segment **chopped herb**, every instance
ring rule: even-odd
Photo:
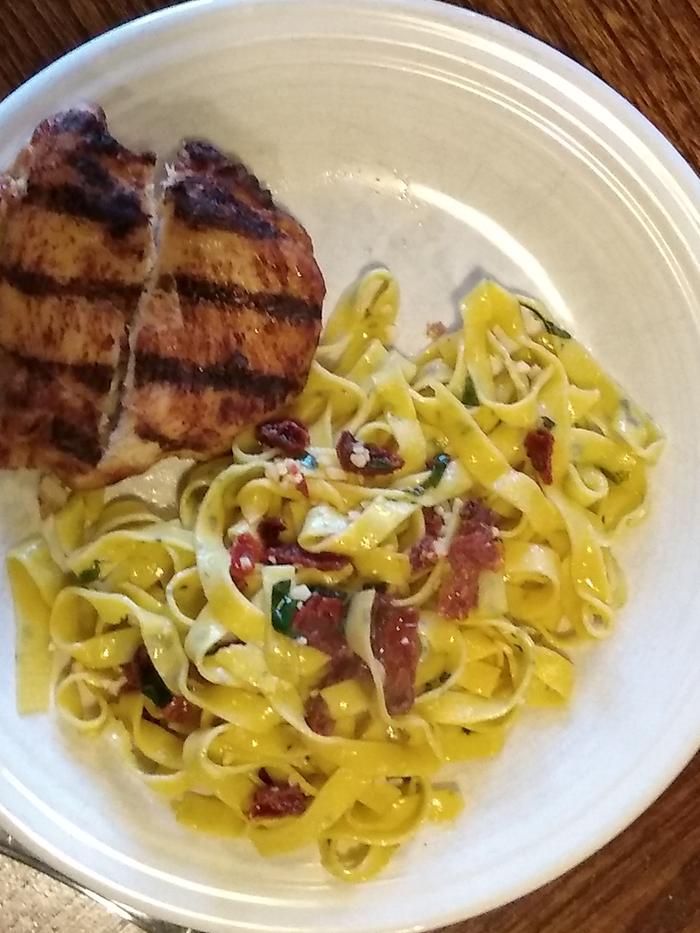
[[[305,466],[310,469],[314,469],[318,467],[318,462],[316,458],[309,452],[305,450],[304,454],[297,458],[299,463],[303,466]]]
[[[394,472],[398,468],[395,456],[389,452],[385,454],[380,452],[370,456],[368,461],[363,469],[368,475],[372,473],[381,474]]]
[[[451,675],[447,672],[443,671],[438,677],[426,683],[424,692],[429,692],[441,686],[448,681]]]
[[[546,416],[542,416],[542,424],[546,429],[551,431],[556,425],[555,421],[550,418]]]
[[[91,566],[83,570],[76,575],[78,583],[82,585],[87,585],[99,579],[101,571],[100,562],[96,559]]]
[[[149,699],[159,708],[166,707],[172,699],[173,695],[160,676],[155,668],[152,665],[142,673],[141,688],[141,693]]]
[[[314,594],[326,597],[340,599],[344,604],[348,602],[350,595],[348,592],[321,585],[310,585],[309,590]]]
[[[617,471],[612,471],[605,469],[607,468],[600,467],[601,472],[608,480],[610,482],[617,485],[623,482],[626,477],[625,473]]]
[[[549,334],[565,339],[571,339],[571,334],[570,333],[555,323],[548,319],[535,308],[530,305],[526,305],[540,320]]]
[[[437,486],[441,480],[451,460],[451,459],[446,453],[440,453],[433,458],[431,472],[429,476],[423,484],[423,489],[433,488]]]
[[[622,411],[622,416],[618,414],[618,418],[623,417],[621,418],[628,420],[635,426],[640,428],[641,424],[638,415],[638,413],[634,411],[630,400],[626,398],[622,398],[620,401],[620,408]]]
[[[469,407],[474,407],[480,404],[477,392],[472,379],[471,376],[467,375],[465,382],[462,398],[463,404]]]
[[[299,601],[290,597],[291,581],[284,580],[275,584],[272,589],[271,621],[275,630],[287,635],[292,634],[292,622],[299,606]]]

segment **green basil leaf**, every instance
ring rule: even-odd
[[[614,471],[607,470],[606,468],[600,467],[600,470],[606,478],[610,482],[617,485],[623,482],[626,477],[626,474],[622,472]]]
[[[77,574],[77,582],[82,585],[86,585],[99,579],[101,570],[100,562],[96,559],[91,566],[83,570]]]
[[[379,455],[375,456],[370,456],[365,469],[371,470],[378,473],[389,473],[393,472],[398,468],[392,459]]]
[[[155,706],[162,708],[168,705],[174,696],[163,681],[155,668],[152,667],[142,674],[141,690],[142,694],[152,701]]]
[[[477,392],[472,379],[469,375],[467,375],[463,392],[462,399],[463,404],[469,407],[475,407],[480,404]]]
[[[423,484],[423,489],[433,488],[437,486],[441,480],[447,467],[451,461],[450,456],[442,452],[434,458],[430,474]]]
[[[571,334],[561,327],[544,316],[536,309],[530,305],[526,305],[540,320],[549,334],[565,339],[571,339]]]
[[[291,582],[287,579],[273,585],[271,599],[271,619],[274,629],[279,632],[287,635],[291,634],[293,618],[299,606],[299,602],[290,596]]]

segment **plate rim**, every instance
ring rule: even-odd
[[[683,205],[673,191],[674,204],[684,211],[700,243],[700,178],[689,161],[651,121],[611,85],[569,56],[519,28],[480,13],[435,0],[334,0],[336,7],[354,8],[382,16],[392,11],[411,12],[422,19],[446,24],[458,32],[468,31],[471,23],[479,33],[542,64],[547,72],[578,88],[589,100],[597,101],[621,126],[627,128],[667,170],[687,200]],[[700,740],[688,721],[686,742],[678,741],[678,753],[658,769],[656,781],[649,784],[601,830],[590,831],[577,850],[571,850],[556,866],[548,865],[517,884],[511,883],[504,893],[483,899],[465,912],[457,906],[433,911],[427,919],[406,926],[394,921],[373,928],[379,933],[426,930],[435,926],[455,923],[514,901],[556,879],[597,852],[627,828],[660,797],[700,750]],[[166,7],[113,28],[66,53],[13,91],[0,104],[0,123],[56,78],[69,73],[103,49],[117,47],[139,33],[158,32],[162,25],[195,19],[200,15],[236,7],[297,6],[302,10],[319,0],[191,0],[173,7]],[[137,912],[144,911],[178,924],[196,921],[199,915],[174,908],[157,898],[139,894],[99,874],[50,843],[11,814],[0,799],[0,825],[30,851],[89,890]],[[250,929],[232,919],[201,917],[221,930]],[[259,928],[272,931],[284,928],[267,924]],[[0,768],[0,788],[7,783]],[[700,259],[696,253],[695,263],[700,269]]]

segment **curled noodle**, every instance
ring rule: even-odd
[[[661,452],[660,432],[573,338],[546,317],[546,310],[484,281],[463,303],[463,329],[439,338],[412,361],[390,347],[399,301],[397,284],[386,270],[371,272],[345,294],[326,326],[305,390],[288,414],[308,428],[308,451],[295,465],[280,451],[259,445],[251,432],[238,438],[230,457],[194,466],[181,482],[177,518],[164,519],[138,499],[78,493],[45,522],[45,535],[16,548],[7,559],[19,621],[18,702],[23,713],[47,708],[53,668],[59,667],[54,699],[59,715],[83,734],[96,735],[110,724],[120,730],[132,765],[185,826],[210,834],[247,837],[261,855],[272,856],[316,844],[323,866],[339,880],[361,881],[376,875],[425,822],[454,819],[463,805],[458,789],[439,783],[442,765],[498,753],[520,708],[561,705],[574,687],[570,647],[578,640],[606,635],[624,598],[624,580],[611,550],[622,529],[639,521],[646,509],[647,469]],[[387,598],[400,625],[417,618],[417,650],[408,700],[398,712],[389,699],[390,661],[377,646],[376,607]],[[493,538],[471,603],[462,611],[445,613],[444,592],[460,575],[459,549],[485,535]],[[343,614],[339,657],[294,628],[305,605],[339,613]],[[385,474],[362,473],[375,450],[392,452],[396,466]],[[250,559],[233,572],[233,549],[250,538],[260,551]],[[336,446],[344,431],[352,435],[357,468],[339,458]],[[498,521],[469,527],[464,516],[478,508]],[[277,548],[261,540],[266,527],[284,536]],[[333,678],[329,672],[339,658],[351,666]]]

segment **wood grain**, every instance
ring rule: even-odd
[[[451,933],[651,933],[700,933],[700,756],[647,813],[606,848],[567,875],[507,907],[450,928]],[[700,164],[700,0],[481,0],[454,4],[505,20],[549,43],[585,65],[631,100],[676,146],[697,170]],[[166,5],[158,0],[0,0],[0,97],[66,51],[113,26]],[[0,859],[0,929],[15,933],[135,933],[136,927],[104,912],[102,908],[23,867]]]
[[[457,6],[482,12],[527,31],[581,62],[632,101],[676,146],[697,169],[700,165],[700,0],[567,0],[480,0],[473,2],[446,0]],[[0,98],[6,95],[21,82],[71,48],[120,23],[171,4],[158,0],[0,0],[2,31],[0,38]]]

